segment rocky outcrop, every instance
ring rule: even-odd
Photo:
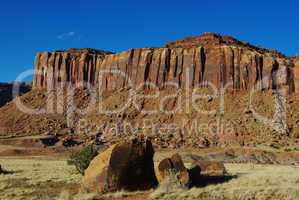
[[[174,42],[170,42],[165,45],[165,47],[170,48],[179,48],[177,47],[184,48],[189,48],[201,46],[210,47],[223,45],[230,46],[237,46],[261,53],[261,54],[266,53],[271,53],[273,56],[278,57],[285,57],[284,55],[277,51],[263,48],[254,46],[249,43],[240,41],[230,36],[225,35],[221,35],[209,32],[207,32],[200,35],[202,36],[188,37]]]
[[[154,151],[152,144],[149,140],[144,141],[140,139],[132,139],[132,140],[123,142],[116,145],[112,146],[104,152],[99,154],[91,163],[86,170],[82,183],[83,189],[95,192],[112,192],[124,190],[129,191],[147,190],[156,186],[157,182],[154,169],[154,164],[153,159]]]
[[[35,66],[34,87],[50,88],[51,89],[68,82],[74,85],[80,85],[81,82],[86,82],[92,85],[99,86],[101,90],[110,91],[125,88],[144,88],[154,84],[158,88],[174,87],[173,82],[180,88],[206,87],[209,83],[218,88],[224,87],[239,90],[249,90],[253,88],[260,89],[271,89],[279,87],[285,87],[289,93],[295,92],[294,79],[294,72],[291,61],[283,55],[277,52],[259,48],[249,44],[241,42],[231,37],[208,33],[198,37],[189,38],[172,43],[167,44],[164,48],[152,48],[132,49],[121,53],[113,54],[108,52],[85,50],[70,50],[65,52],[43,53],[38,53],[36,57]]]

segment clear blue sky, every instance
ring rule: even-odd
[[[0,11],[0,27],[1,32],[0,43],[0,51],[1,65],[0,82],[15,80],[16,76],[21,72],[27,69],[33,68],[34,54],[39,51],[51,51],[57,49],[64,49],[72,47],[88,47],[116,51],[120,51],[135,47],[163,46],[166,42],[192,35],[198,35],[204,32],[215,32],[234,36],[241,40],[269,48],[275,48],[288,55],[299,53],[299,2],[295,0],[269,1],[253,0],[249,1],[231,0],[217,0],[211,1],[189,0],[182,1],[168,0],[152,0],[148,1],[136,0],[127,1],[123,0],[59,0],[48,1],[44,0],[11,0],[1,2]]]

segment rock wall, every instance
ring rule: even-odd
[[[71,49],[67,51],[56,51],[51,53],[49,52],[37,53],[35,60],[34,70],[35,68],[33,83],[33,88],[50,88],[50,89],[66,84],[64,83],[79,84],[84,81],[89,83],[94,84],[97,78],[96,72],[105,56],[111,52],[99,51],[91,49]]]
[[[293,59],[294,67],[294,77],[295,81],[294,79],[295,85],[296,93],[299,93],[299,56],[298,56]]]
[[[68,82],[72,84],[77,85],[84,81],[94,85],[99,85],[100,88],[107,91],[112,91],[123,88],[130,87],[142,88],[150,86],[144,83],[150,83],[160,88],[169,87],[170,83],[176,83],[180,88],[207,87],[209,83],[218,88],[225,87],[237,90],[249,90],[253,88],[262,89],[268,89],[280,87],[286,88],[290,94],[295,90],[294,76],[295,72],[292,66],[292,62],[281,54],[271,51],[266,51],[241,42],[229,37],[222,37],[205,34],[200,37],[167,44],[164,48],[153,48],[131,49],[127,51],[115,54],[87,49],[79,50],[70,50],[65,52],[41,53],[37,53],[35,64],[35,73],[33,87],[53,88]]]
[[[129,86],[131,81],[133,87],[140,86],[147,82],[154,83],[157,87],[162,88],[168,86],[169,81],[176,83],[180,88],[189,87],[204,87],[211,83],[218,88],[226,86],[238,90],[248,90],[254,87],[258,89],[268,89],[275,88],[279,86],[286,86],[291,93],[293,89],[291,77],[292,77],[291,63],[285,59],[277,58],[267,54],[262,54],[243,48],[226,46],[203,48],[205,47],[190,48],[170,48],[148,49],[133,49],[129,51],[118,54],[108,55],[103,61],[100,68],[108,71],[119,70],[126,74],[127,78],[112,74],[106,74],[102,80],[102,87],[107,90],[113,90]]]

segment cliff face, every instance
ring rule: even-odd
[[[96,74],[97,74],[96,70],[99,69],[100,64],[107,54],[108,55],[111,52],[99,51],[92,49],[70,49],[67,51],[58,51],[50,53],[50,52],[37,53],[34,67],[35,71],[33,83],[33,88],[53,88],[66,84],[64,83],[79,84],[84,81],[89,83],[94,84],[97,78]]]
[[[43,87],[54,88],[67,82],[77,85],[81,82],[85,81],[93,85],[99,85],[101,89],[109,91],[127,87],[145,87],[144,84],[150,82],[160,88],[168,87],[169,82],[176,83],[180,88],[201,86],[199,87],[205,87],[208,83],[213,85],[218,88],[222,87],[226,87],[237,90],[248,90],[254,87],[258,89],[269,89],[279,87],[285,87],[290,93],[295,91],[294,72],[292,62],[281,54],[276,52],[255,47],[249,44],[241,42],[233,38],[226,36],[225,37],[209,33],[198,37],[189,38],[175,42],[166,44],[165,48],[153,48],[133,49],[117,54],[112,54],[108,52],[94,51],[86,49],[82,50],[70,50],[65,52],[43,53],[38,53],[36,57],[35,66],[34,87]],[[122,75],[115,73],[121,71]],[[104,75],[99,77],[99,72]]]
[[[299,91],[299,56],[295,56],[297,57],[293,58],[294,68],[294,78],[295,80],[294,79],[296,91],[297,94]]]

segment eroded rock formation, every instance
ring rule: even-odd
[[[206,33],[199,37],[189,38],[175,42],[166,44],[165,48],[153,48],[131,49],[127,51],[115,54],[109,52],[99,51],[88,49],[78,50],[72,49],[65,52],[60,51],[51,53],[38,53],[35,62],[35,73],[33,86],[40,88],[48,88],[52,89],[58,86],[68,83],[75,85],[79,85],[83,82],[98,86],[103,90],[112,91],[123,88],[143,88],[153,84],[159,88],[174,87],[174,83],[180,88],[206,87],[209,83],[218,88],[224,87],[239,90],[248,90],[253,88],[262,89],[270,89],[279,87],[283,87],[290,93],[295,92],[294,70],[292,61],[283,55],[275,51],[259,48],[249,44],[241,42],[229,36],[222,36],[211,33]]]
[[[294,68],[294,78],[295,80],[294,79],[296,91],[297,94],[299,91],[299,56],[297,56],[293,58]]]
[[[66,51],[56,51],[51,53],[49,52],[37,53],[35,60],[35,66],[34,64],[35,72],[33,82],[33,87],[44,88],[53,88],[57,87],[66,83],[76,84],[80,84],[84,82],[87,82],[91,84],[94,84],[97,78],[97,71],[96,71],[106,55],[110,54],[110,52],[100,51],[92,49],[70,49]]]

